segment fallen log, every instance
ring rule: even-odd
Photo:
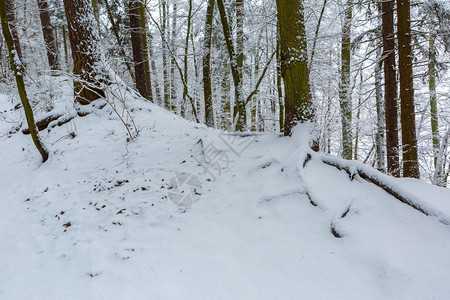
[[[428,208],[420,205],[420,199],[415,199],[414,195],[410,195],[407,191],[383,178],[383,176],[388,176],[375,170],[371,171],[366,168],[366,166],[358,162],[352,163],[343,159],[328,157],[324,155],[315,155],[319,160],[328,165],[344,171],[348,173],[352,180],[356,176],[379,187],[399,201],[409,206],[427,216],[436,216],[438,221],[445,225],[450,225],[450,219],[447,217],[442,215],[438,212],[433,210],[432,208]]]
[[[51,114],[53,115],[49,115],[37,120],[36,123],[36,124],[38,131],[41,131],[47,128],[50,123],[58,119],[64,115],[65,114]],[[22,130],[23,134],[30,134],[30,132],[29,128],[26,128]]]

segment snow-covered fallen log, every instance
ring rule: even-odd
[[[326,164],[347,172],[352,179],[357,176],[379,187],[398,200],[424,214],[430,216],[437,218],[440,222],[446,225],[450,225],[450,198],[448,202],[428,200],[423,199],[423,197],[419,197],[410,191],[406,184],[400,183],[398,179],[392,177],[384,174],[360,162],[347,160],[318,153],[311,153],[311,155]]]

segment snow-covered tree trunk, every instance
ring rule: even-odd
[[[184,66],[184,70],[183,74],[184,78],[183,97],[183,101],[181,104],[181,116],[185,117],[186,112],[185,111],[186,105],[188,98],[188,57],[189,43],[189,39],[191,34],[192,12],[192,0],[188,0],[188,7],[187,26],[187,30],[185,38],[184,53],[184,61],[183,59]]]
[[[415,119],[414,91],[413,80],[412,57],[411,34],[410,5],[410,0],[397,0],[398,28],[398,36],[400,88],[401,110],[402,143],[403,157],[403,177],[420,178],[418,162],[417,145]]]
[[[246,128],[247,114],[246,110],[246,106],[243,102],[244,93],[243,89],[244,57],[244,18],[245,14],[244,7],[244,0],[236,0],[235,3],[236,25],[236,65],[237,75],[239,79],[237,88],[239,91],[240,98],[234,102],[234,120],[237,131],[242,131]]]
[[[383,102],[382,83],[382,63],[383,65],[382,56],[382,49],[378,47],[377,52],[377,59],[375,67],[375,96],[376,100],[377,120],[376,143],[377,165],[377,169],[382,172],[386,172],[386,168],[385,155],[386,155],[385,148],[385,107]]]
[[[429,60],[428,64],[429,82],[430,106],[431,126],[432,132],[433,152],[435,169],[437,165],[437,157],[440,149],[439,142],[439,125],[437,109],[436,84],[436,58],[435,39],[435,35],[431,35],[429,42]]]
[[[205,117],[205,121],[206,125],[210,127],[214,127],[214,115],[212,97],[211,69],[211,43],[213,27],[214,11],[215,0],[208,0],[207,4],[204,30],[203,51],[202,69],[203,71],[203,91],[204,97]]]
[[[231,32],[231,29],[228,20],[227,14],[223,0],[217,0],[218,7],[227,49],[230,61],[230,67],[234,85],[235,95],[235,103],[233,111],[233,129],[237,131],[241,131],[245,130],[246,114],[245,104],[245,100],[243,95],[242,82],[242,74],[240,74],[237,62],[237,58]]]
[[[140,7],[140,0],[129,0],[128,11],[130,23],[131,42],[132,44],[133,56],[136,84],[136,88],[143,98],[149,99],[150,97],[148,86],[145,63],[145,53],[143,47],[143,32],[141,24]]]
[[[347,0],[344,16],[342,31],[341,58],[341,76],[339,96],[340,98],[341,115],[342,131],[342,148],[343,150],[342,157],[351,161],[352,157],[352,102],[350,81],[351,63],[351,36],[352,14],[352,0]]]
[[[311,121],[314,115],[310,92],[309,81],[308,60],[306,34],[303,1],[277,0],[277,5],[278,19],[280,30],[281,68],[285,91],[285,114],[284,135],[289,136],[293,127],[297,122],[301,123]]]
[[[22,62],[23,64],[23,59],[21,47],[19,40],[19,35],[17,29],[16,19],[16,15],[14,3],[14,0],[4,0],[6,5],[6,15],[9,27],[9,29],[13,39],[15,51],[17,52],[19,58]]]
[[[172,54],[171,53],[170,68],[170,104],[172,112],[177,112],[177,99],[176,78],[175,73],[176,63],[175,58],[176,60],[176,54],[177,50],[176,49],[177,27],[177,0],[172,0],[172,20],[171,29],[170,46]]]
[[[168,69],[169,65],[169,61],[167,45],[167,33],[168,13],[167,4],[166,0],[162,0],[161,5],[162,6],[161,13],[161,30],[162,48],[163,70],[163,78],[164,106],[166,109],[170,109],[170,86],[169,71]]]
[[[447,181],[450,171],[450,166],[449,164],[447,172],[446,170],[446,149],[448,148],[448,144],[450,137],[450,128],[449,128],[443,138],[441,142],[440,148],[438,153],[436,162],[436,166],[433,178],[433,184],[443,187],[447,187]]]
[[[101,57],[100,42],[91,2],[88,0],[64,0],[65,11],[68,25],[69,37],[72,50],[73,64],[73,72],[76,77],[74,81],[74,87],[75,101],[83,105],[86,105],[99,98],[104,97],[104,90],[100,87],[103,70],[101,63]]]
[[[47,1],[45,0],[37,0],[37,4],[38,6],[43,35],[46,47],[47,52],[47,56],[49,64],[51,70],[59,70],[60,68],[58,53],[55,34],[54,29],[51,22],[50,14]]]
[[[147,20],[146,11],[147,1],[139,0],[139,10],[140,24],[142,36],[142,48],[144,61],[145,81],[146,86],[147,90],[147,95],[146,99],[147,99],[153,102],[153,97],[151,79],[150,66],[149,53],[149,49],[147,35]]]
[[[27,123],[32,139],[44,162],[47,160],[49,155],[47,150],[40,140],[36,126],[33,111],[28,99],[23,76],[24,68],[18,55],[18,51],[14,48],[17,43],[20,48],[20,40],[14,40],[12,33],[11,35],[9,20],[7,16],[15,13],[8,10],[13,8],[7,5],[4,0],[0,0],[0,18],[2,31],[6,44],[10,60],[11,67],[14,73],[19,96],[24,110]]]
[[[387,172],[396,177],[400,177],[399,152],[398,146],[399,141],[398,134],[398,123],[397,100],[397,84],[396,73],[395,50],[394,24],[393,7],[393,0],[386,1],[382,1],[382,29],[383,47],[384,83],[385,112],[386,130],[386,144],[387,166]]]
[[[284,132],[284,115],[285,111],[283,95],[282,84],[282,76],[281,63],[282,65],[281,57],[279,25],[279,22],[277,22],[277,29],[276,52],[276,81],[277,91],[279,110],[279,128],[280,132]]]

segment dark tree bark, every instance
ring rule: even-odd
[[[205,115],[205,119],[206,125],[210,127],[214,127],[214,119],[213,110],[212,95],[211,72],[211,49],[212,27],[214,15],[214,10],[215,0],[208,0],[206,14],[204,33],[203,58],[203,87],[204,97]]]
[[[37,0],[39,11],[40,18],[47,54],[49,65],[51,70],[59,70],[60,66],[57,47],[55,34],[54,29],[51,23],[50,14],[47,1],[45,0]]]
[[[0,18],[3,36],[7,46],[11,66],[14,73],[17,86],[22,105],[24,109],[27,122],[33,142],[40,153],[44,163],[48,158],[48,152],[41,142],[39,138],[36,126],[32,109],[27,97],[27,95],[23,77],[24,70],[21,61],[15,48],[15,44],[20,44],[19,40],[14,40],[9,28],[9,21],[7,15],[15,13],[8,10],[13,7],[6,5],[5,1],[1,0],[0,3]]]
[[[147,99],[153,102],[152,88],[151,81],[150,65],[149,54],[147,34],[147,28],[146,9],[147,1],[140,0],[139,3],[140,21],[142,33],[142,45],[144,60],[145,78],[146,82],[147,94]]]
[[[385,99],[386,140],[387,168],[388,173],[396,177],[400,177],[398,145],[398,128],[397,95],[397,91],[395,53],[394,26],[393,9],[393,0],[389,0],[385,1],[382,1],[382,28],[384,67]]]
[[[285,126],[284,135],[289,136],[293,127],[297,122],[301,123],[313,120],[314,115],[310,92],[309,81],[308,60],[306,36],[306,30],[305,30],[303,1],[277,0],[277,4],[278,20],[280,28],[280,37],[281,67],[285,90]]]
[[[101,83],[99,79],[103,74],[100,56],[100,43],[95,19],[91,2],[88,0],[64,0],[65,11],[68,24],[69,37],[72,51],[73,63],[73,72],[77,77],[74,81],[74,87],[75,101],[83,105],[86,105],[97,99],[105,96],[104,90],[100,87]]]
[[[398,28],[399,67],[400,79],[401,118],[402,132],[403,166],[403,177],[420,178],[418,163],[417,145],[415,121],[414,92],[413,79],[412,58],[411,35],[410,4],[410,0],[397,0]]]
[[[352,0],[347,0],[344,16],[344,22],[342,28],[341,60],[341,68],[340,73],[341,73],[339,97],[340,97],[341,118],[342,128],[342,143],[343,151],[342,155],[344,159],[352,160],[352,102],[350,81],[351,71],[351,35],[352,13]]]
[[[136,87],[139,92],[144,98],[149,99],[149,92],[147,82],[147,77],[145,65],[145,55],[143,47],[143,33],[141,24],[140,9],[140,0],[129,0],[129,11],[128,11],[130,22],[130,27],[132,47],[133,51],[134,67],[135,71]]]
[[[280,132],[284,132],[284,112],[285,110],[284,106],[284,102],[282,90],[282,83],[281,58],[280,41],[279,24],[277,21],[277,31],[276,52],[276,59],[277,63],[276,68],[276,82],[278,98],[279,110],[279,124]]]
[[[9,29],[13,39],[15,51],[17,52],[19,58],[23,63],[23,58],[20,44],[19,39],[17,28],[15,12],[14,4],[14,0],[5,0],[6,6],[6,14],[7,20],[9,27]]]

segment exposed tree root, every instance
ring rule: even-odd
[[[386,192],[403,203],[406,204],[424,214],[428,216],[433,214],[429,213],[409,199],[397,191],[391,186],[387,183],[382,181],[380,178],[372,176],[359,168],[352,166],[340,164],[332,160],[325,157],[322,157],[321,159],[323,163],[334,167],[340,170],[346,171],[349,175],[352,180],[356,175],[369,182],[372,183],[381,188]]]
[[[338,232],[334,226],[334,224],[331,224],[331,233],[337,238],[342,238],[342,235]]]

